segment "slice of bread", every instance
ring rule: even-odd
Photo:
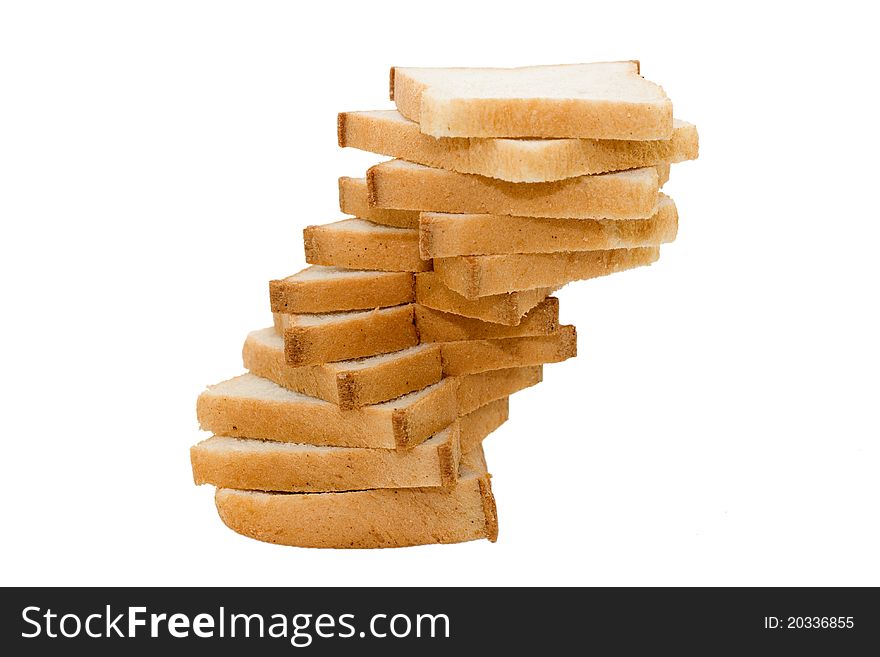
[[[190,453],[195,484],[210,484],[224,488],[293,492],[321,492],[358,490],[378,488],[398,488],[448,486],[455,483],[460,459],[459,424],[456,422],[410,450],[381,449],[319,446],[218,436],[214,436],[192,447]]]
[[[561,219],[474,214],[422,213],[420,220],[420,251],[423,258],[440,258],[467,255],[485,255],[602,250],[654,246],[673,241],[677,235],[678,217],[676,206],[669,196],[661,194],[654,216],[648,219],[621,220]]]
[[[429,308],[489,322],[513,326],[518,326],[524,315],[558,288],[543,288],[481,297],[477,299],[469,299],[445,286],[433,271],[416,274],[416,302]]]
[[[436,274],[446,286],[469,298],[549,286],[561,286],[573,281],[593,278],[651,264],[659,258],[659,247],[573,252],[468,256],[435,259]]]
[[[392,160],[371,167],[366,174],[370,204],[377,207],[449,213],[484,213],[517,216],[606,219],[644,219],[654,215],[661,180],[656,167],[649,167],[620,172],[572,178],[563,181],[540,183],[512,183],[480,176],[427,167],[400,160]]]
[[[268,379],[285,388],[331,402],[346,410],[386,401],[423,388],[438,382],[442,375],[442,369],[439,344],[422,344],[399,351],[361,359],[291,368],[285,361],[283,338],[269,328],[249,333],[243,348],[244,366],[253,374]]]
[[[380,548],[469,541],[484,538],[496,541],[498,528],[495,502],[481,449],[462,456],[458,481],[452,487],[414,488],[392,488],[334,493],[270,493],[217,488],[215,502],[222,521],[233,531],[261,541],[292,546],[326,548]]]
[[[518,68],[392,68],[390,79],[391,97],[402,115],[420,124],[421,131],[435,137],[514,137],[624,139],[647,140],[669,139],[672,133],[672,104],[661,87],[641,77],[637,60]]]
[[[284,336],[286,363],[292,367],[354,359],[398,351],[418,344],[418,337],[414,323],[414,303],[366,311],[356,311],[326,314],[273,314],[276,330]]]
[[[554,297],[548,297],[528,312],[517,326],[509,326],[461,316],[432,309],[416,304],[415,311],[416,322],[421,342],[446,342],[464,340],[473,340],[553,334],[558,330],[559,301]]]
[[[417,230],[391,227],[356,218],[318,226],[309,226],[304,229],[303,234],[306,261],[311,264],[328,265],[353,269],[413,272],[431,270],[431,262],[422,260],[419,254]]]
[[[575,357],[577,353],[577,338],[575,326],[563,325],[553,335],[515,337],[495,339],[470,340],[442,343],[441,348],[444,375],[454,377],[481,372],[559,362]]]
[[[490,402],[463,416],[459,419],[460,431],[460,444],[462,453],[470,453],[488,436],[508,420],[509,416],[509,397],[503,398]]]
[[[542,365],[519,367],[489,371],[462,376],[459,381],[457,393],[460,414],[465,415],[472,412],[489,403],[509,396],[514,393],[538,384],[542,381]]]
[[[344,269],[337,267],[314,265],[286,278],[269,282],[271,309],[273,313],[324,313],[394,306],[414,301],[414,282],[412,273]]]
[[[419,213],[414,211],[374,208],[369,205],[367,184],[365,178],[340,177],[338,181],[340,210],[345,214],[350,215],[388,226],[403,228],[418,228]]]
[[[452,423],[459,414],[456,393],[457,379],[448,378],[426,388],[392,400],[353,410],[342,410],[335,404],[285,389],[266,379],[250,374],[246,374],[210,387],[198,397],[197,413],[201,429],[218,435],[342,447],[411,448]]]
[[[512,182],[543,182],[561,180],[573,177],[651,166],[664,162],[680,162],[697,158],[699,147],[698,134],[695,125],[675,119],[671,139],[647,141],[596,139],[536,139],[434,138],[421,132],[418,124],[405,118],[395,110],[385,111],[343,112],[338,115],[338,138],[340,147],[351,147],[438,168],[490,177]]]

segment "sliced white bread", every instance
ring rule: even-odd
[[[310,226],[304,229],[303,234],[306,261],[311,264],[330,265],[344,268],[402,272],[426,271],[431,269],[431,263],[420,258],[418,244],[419,230],[386,226],[357,218],[353,218],[318,226]]]
[[[192,447],[190,453],[195,484],[209,484],[224,488],[290,492],[326,492],[386,488],[449,486],[456,482],[460,456],[458,421],[409,450],[333,447],[217,436],[212,437]]]
[[[512,182],[543,182],[561,180],[573,177],[652,166],[664,162],[680,162],[697,158],[699,147],[698,133],[695,125],[675,119],[671,139],[644,141],[612,139],[567,139],[435,138],[421,132],[419,125],[393,110],[340,113],[338,117],[338,139],[340,147],[351,147],[438,168],[490,177]]]
[[[324,313],[394,306],[414,301],[414,282],[412,273],[345,269],[331,266],[313,265],[291,276],[278,280],[272,280],[269,285],[271,312],[276,313]]]
[[[509,396],[517,392],[538,384],[542,381],[542,365],[508,368],[467,375],[460,377],[457,392],[460,415],[465,415],[472,412],[489,403]]]
[[[276,330],[284,336],[286,362],[292,366],[302,366],[360,358],[398,351],[418,344],[418,337],[414,324],[413,304],[368,310],[326,314],[273,314]]]
[[[435,259],[435,270],[439,278],[446,286],[468,298],[473,298],[541,287],[557,287],[576,280],[585,280],[651,264],[659,258],[659,246],[642,248],[552,253],[469,256]]]
[[[451,487],[415,488],[391,488],[333,493],[271,493],[218,488],[214,497],[220,518],[233,531],[261,541],[292,546],[324,548],[380,548],[443,543],[454,543],[486,538],[494,542],[498,531],[496,507],[481,447],[461,457],[458,481]]]
[[[392,160],[371,167],[366,173],[370,204],[376,207],[451,213],[480,213],[519,216],[602,219],[647,219],[655,213],[661,181],[656,167],[649,167],[619,172],[572,178],[562,181],[539,183],[511,183],[490,178],[429,167],[400,160]]]
[[[392,400],[353,410],[342,410],[335,404],[286,389],[266,379],[249,373],[210,387],[199,396],[197,403],[197,415],[202,429],[218,435],[342,447],[411,448],[452,423],[458,415],[456,392],[457,380],[449,378],[423,389]]]
[[[446,342],[464,340],[474,340],[554,334],[559,326],[558,322],[559,304],[555,297],[548,297],[529,311],[516,326],[509,326],[461,316],[432,309],[416,304],[415,311],[416,322],[421,342]]]
[[[638,61],[593,63],[513,68],[418,68],[396,67],[391,69],[390,94],[401,114],[419,123],[421,131],[434,137],[521,137],[655,140],[671,138],[673,122],[672,104],[661,87],[641,77]]]
[[[509,416],[509,397],[502,398],[492,401],[463,416],[459,419],[460,431],[460,444],[462,453],[470,453],[488,436],[508,420]]]
[[[512,326],[518,326],[524,315],[558,288],[542,288],[482,297],[470,300],[444,285],[434,272],[424,272],[416,275],[416,302],[429,308],[484,321]]]
[[[577,355],[577,338],[575,326],[563,325],[554,334],[504,338],[467,340],[441,343],[441,351],[444,376],[454,377],[481,372],[510,368],[517,368],[542,364],[560,362]]]
[[[270,380],[283,387],[331,402],[346,410],[386,401],[423,388],[438,382],[442,375],[442,369],[439,345],[423,344],[394,352],[360,359],[298,367],[292,367],[285,362],[283,338],[271,328],[250,332],[243,347],[244,366],[253,374]]]
[[[677,235],[678,213],[673,200],[661,193],[656,211],[649,219],[628,220],[565,219],[473,214],[421,213],[420,221],[420,251],[423,258],[441,258],[468,255],[488,255],[530,253],[545,253],[602,250],[655,246],[673,241]]]
[[[418,228],[419,213],[414,211],[374,208],[369,205],[367,184],[365,178],[340,177],[338,181],[340,210],[345,214],[364,219],[383,225],[402,228]]]

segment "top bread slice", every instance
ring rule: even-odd
[[[400,305],[414,301],[414,285],[413,274],[409,272],[390,272],[370,270],[353,270],[330,266],[314,265],[281,280],[272,280],[269,285],[271,312],[276,313],[328,313],[355,310],[363,310]]]
[[[390,76],[390,94],[402,116],[418,123],[422,132],[435,137],[518,137],[650,140],[670,139],[672,132],[672,104],[661,87],[641,77],[637,60],[616,62],[511,68],[421,68],[393,67]]]
[[[676,119],[670,139],[649,141],[597,139],[434,138],[421,132],[417,123],[409,120],[394,110],[377,111],[345,112],[338,114],[338,142],[341,147],[352,147],[434,167],[481,175],[511,182],[548,182],[579,176],[651,166],[664,162],[680,162],[697,158],[699,147],[698,133],[694,125]]]

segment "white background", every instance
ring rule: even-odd
[[[634,585],[880,585],[878,402],[878,207],[877,51],[874,20],[837,1],[824,13],[805,4],[678,5],[662,2],[443,3],[158,2],[7,2],[0,8],[0,221],[2,225],[2,584],[226,585],[529,584]],[[652,267],[570,286],[561,292],[562,319],[580,329],[580,357],[545,369],[545,383],[512,398],[510,422],[486,441],[500,517],[499,541],[381,551],[316,551],[260,544],[229,532],[216,516],[210,488],[193,486],[187,448],[199,439],[194,400],[204,386],[240,373],[240,347],[247,331],[269,325],[267,281],[303,267],[301,228],[338,219],[336,178],[361,173],[381,158],[336,147],[336,112],[387,107],[387,72],[390,65],[520,65],[640,58],[645,76],[664,85],[679,116],[700,126],[701,158],[675,167],[667,190],[679,204],[680,237]]]

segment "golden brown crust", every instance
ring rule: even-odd
[[[446,441],[437,448],[440,481],[442,486],[451,486],[456,484],[461,453],[460,450],[460,427],[457,421],[452,431],[454,434],[454,439]]]
[[[337,135],[338,143],[339,147],[346,147],[346,125],[345,127],[347,113],[343,112],[339,112],[337,116]]]
[[[479,487],[485,521],[487,539],[491,542],[496,542],[498,534],[498,525],[497,508],[493,492],[491,486],[491,476],[487,474],[479,478]]]

